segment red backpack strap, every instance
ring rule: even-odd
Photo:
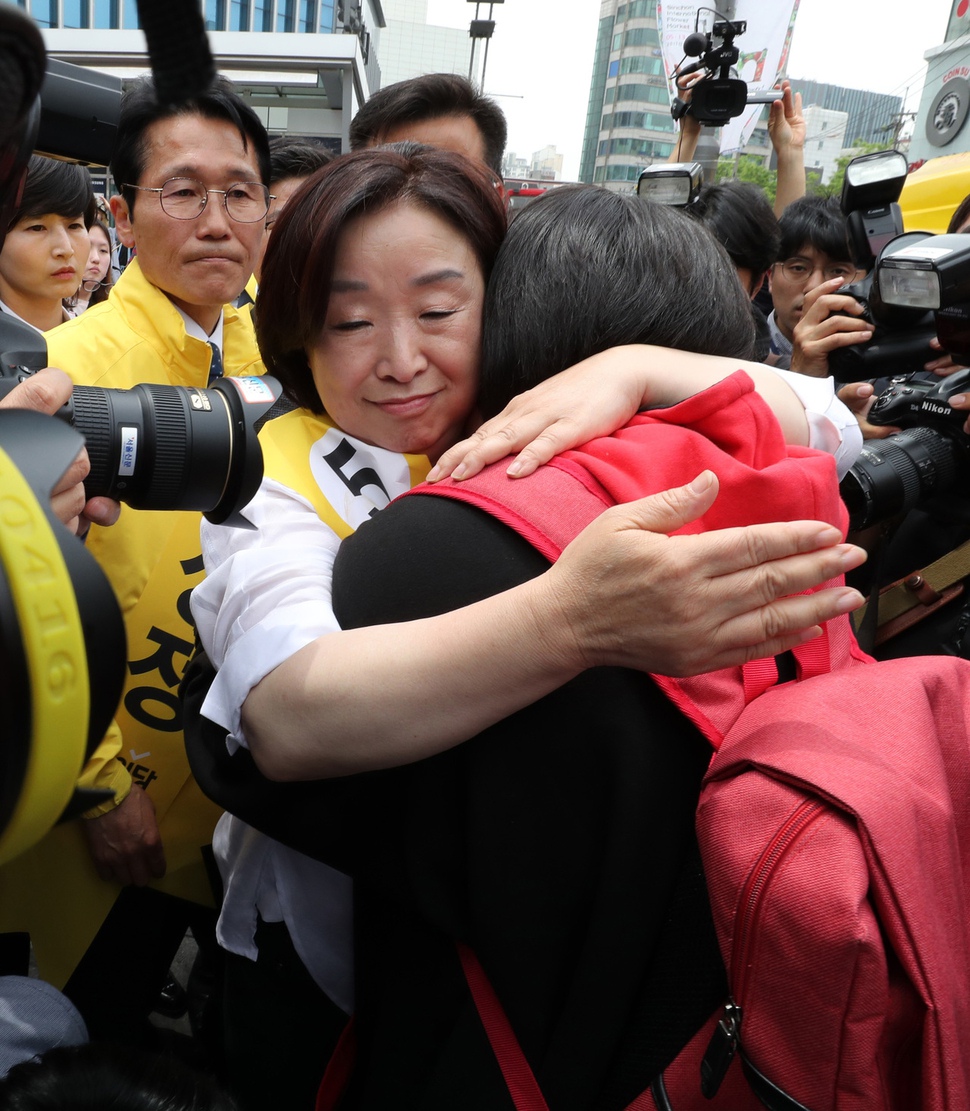
[[[449,478],[433,484],[420,484],[408,493],[441,496],[475,505],[519,534],[553,563],[569,542],[588,524],[614,502],[592,477],[558,461],[544,466],[525,478],[512,479],[505,473],[507,461],[485,467],[478,475],[459,483]]]
[[[462,942],[456,942],[457,950],[472,997],[515,1107],[516,1111],[548,1111],[548,1106],[531,1069],[519,1045],[505,1013],[474,952]]]
[[[356,1055],[356,1042],[355,1019],[351,1016],[340,1037],[325,1070],[316,1098],[315,1111],[335,1111],[339,1104],[348,1086],[354,1067]]]

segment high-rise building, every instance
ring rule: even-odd
[[[429,25],[427,21],[428,0],[382,0],[386,18],[386,27],[381,40],[381,84],[385,86],[399,81],[429,73],[445,73],[468,74],[472,41],[467,29]]]
[[[675,136],[657,26],[657,0],[602,0],[579,176],[581,181],[602,184],[621,191],[634,190],[641,168],[656,160],[667,159],[673,148]]]
[[[358,107],[380,83],[379,49],[381,32],[386,23],[381,0],[199,0],[218,70],[232,80],[272,133],[289,133],[321,139],[336,150],[347,149],[349,124]],[[135,0],[17,0],[17,4],[39,23],[50,56],[128,80],[147,71],[148,65]]]
[[[793,91],[801,93],[804,107],[812,106],[846,113],[848,117],[844,146],[849,147],[861,142],[892,146],[892,128],[904,106],[902,97],[886,94],[881,94],[793,78],[791,82]]]

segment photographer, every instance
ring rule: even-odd
[[[814,377],[828,376],[828,354],[840,347],[868,341],[872,335],[872,327],[858,317],[863,308],[854,298],[836,293],[841,287],[864,276],[852,260],[847,240],[845,219],[835,200],[807,195],[789,205],[779,221],[782,235],[779,259],[771,269],[769,283],[774,308],[768,319],[771,336],[772,364]]]
[[[51,505],[56,516],[75,534],[83,536],[92,523],[106,527],[115,524],[120,514],[120,503],[104,497],[86,499],[83,482],[91,468],[86,449],[82,449],[71,466],[64,474],[51,492]],[[54,415],[70,398],[73,384],[66,374],[57,369],[47,368],[27,379],[0,400],[0,409],[24,409]]]

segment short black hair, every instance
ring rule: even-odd
[[[14,213],[11,225],[26,217],[35,217],[50,213],[65,217],[83,216],[86,227],[90,228],[96,216],[96,203],[88,170],[82,166],[33,154],[29,160],[27,177],[21,201]]]
[[[269,141],[270,161],[270,184],[292,178],[303,178],[309,176],[318,169],[332,160],[333,155],[326,147],[301,137],[283,135],[271,137]]]
[[[146,155],[145,134],[148,128],[160,121],[183,115],[198,115],[208,119],[224,120],[236,127],[242,138],[246,151],[252,145],[262,183],[268,186],[270,179],[270,159],[267,132],[255,112],[235,92],[230,81],[218,76],[204,92],[176,106],[160,102],[151,76],[144,76],[133,82],[123,93],[115,150],[110,167],[112,175],[132,213],[137,191],[126,186],[139,184],[144,170]]]
[[[750,358],[754,351],[754,328],[750,305],[727,254],[703,224],[670,207],[587,185],[551,189],[527,207],[513,220],[495,263],[485,297],[480,406],[484,418],[493,415],[518,393],[592,355],[620,344],[649,343],[703,353]]]
[[[725,249],[735,265],[751,271],[754,277],[760,279],[778,259],[781,242],[779,223],[762,190],[750,182],[731,180],[702,187],[697,203],[686,210],[690,215],[698,217],[709,229]]]
[[[109,1043],[90,1043],[77,1046],[55,1048],[36,1058],[14,1066],[0,1082],[0,1104],[9,1111],[44,1111],[56,1107],[70,1108],[74,1111],[98,1111],[109,1107],[117,1111],[237,1111],[237,1105],[215,1080],[189,1068],[171,1054],[156,1054]]]
[[[805,243],[835,260],[853,260],[853,254],[848,241],[846,220],[837,201],[832,198],[807,195],[789,203],[779,220],[781,232],[781,242],[778,261],[783,261],[794,256]]]
[[[958,233],[963,226],[970,218],[970,194],[963,199],[955,210],[951,218],[947,227],[947,233]]]
[[[351,151],[381,143],[385,135],[402,125],[450,116],[470,116],[483,138],[486,164],[500,176],[507,138],[507,123],[503,112],[495,102],[478,91],[466,78],[456,74],[434,73],[395,83],[374,93],[359,110],[351,123],[349,135]]]

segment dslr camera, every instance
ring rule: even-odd
[[[844,348],[829,356],[829,369],[840,384],[887,376],[894,379],[873,405],[867,420],[876,425],[900,427],[901,431],[883,440],[868,441],[841,486],[853,529],[862,529],[905,512],[935,495],[945,493],[970,477],[970,440],[962,430],[966,415],[949,407],[948,398],[970,389],[970,371],[961,371],[945,379],[920,380],[923,364],[938,353],[929,344],[935,336],[956,361],[970,363],[970,236],[904,233],[897,201],[907,171],[905,157],[891,150],[862,156],[847,166],[842,198],[854,260],[870,274],[839,292],[854,296],[864,307],[863,317],[875,327],[868,344]]]

